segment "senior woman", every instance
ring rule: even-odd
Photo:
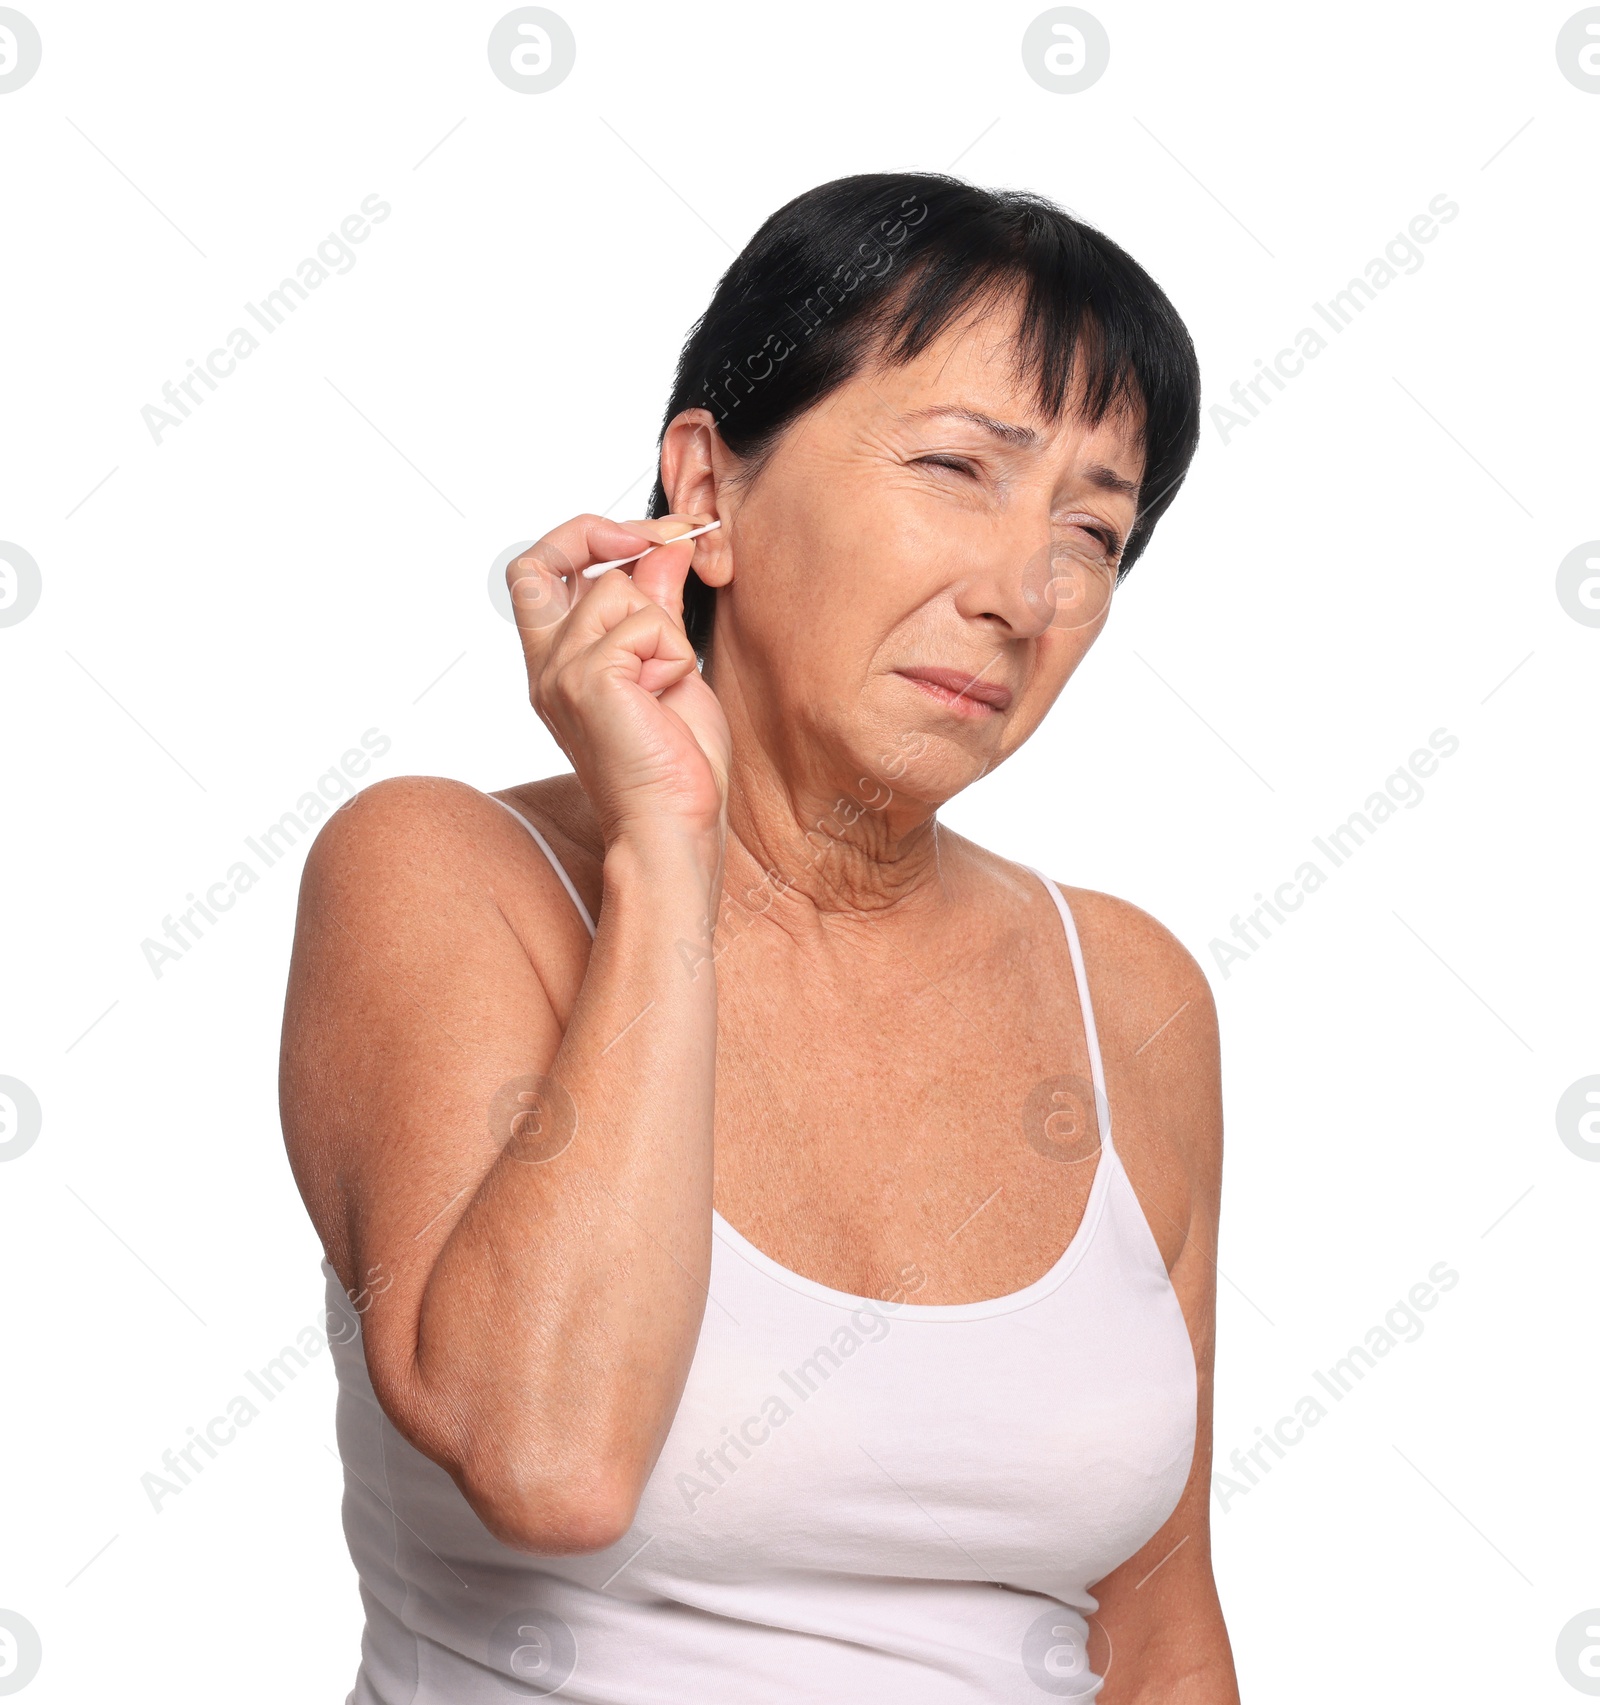
[[[324,826],[305,873],[286,1013],[282,1090],[290,1159],[326,1252],[348,1535],[368,1620],[353,1705],[460,1705],[518,1694],[618,1705],[997,1702],[1098,1696],[1105,1705],[1225,1705],[1239,1697],[1210,1562],[1207,1515],[1221,1115],[1215,1011],[1199,967],[1163,927],[1126,901],[1055,883],[942,828],[937,809],[1029,738],[1105,624],[1114,590],[1172,499],[1197,443],[1198,380],[1191,342],[1166,296],[1118,246],[1042,199],[925,175],[866,174],[821,185],[774,213],[729,270],[685,346],[663,429],[651,520],[569,519],[508,570],[534,705],[573,771],[489,795],[444,779],[400,778],[371,787]],[[1068,815],[1104,810],[1067,768],[1059,783]]]

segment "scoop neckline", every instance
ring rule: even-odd
[[[1033,866],[1022,865],[1047,890],[1062,923],[1073,968],[1093,1083],[1101,1141],[1093,1180],[1078,1227],[1060,1257],[1038,1279],[1016,1291],[998,1297],[959,1304],[890,1303],[834,1289],[779,1264],[748,1240],[712,1206],[712,1228],[733,1251],[777,1282],[831,1306],[853,1310],[868,1308],[907,1311],[910,1318],[926,1320],[976,1319],[1024,1307],[1050,1293],[1071,1273],[1087,1250],[1102,1217],[1113,1171],[1120,1165],[1111,1133],[1110,1109],[1091,995],[1076,923],[1061,885]],[[593,940],[596,924],[548,840],[525,814],[494,794],[486,795],[521,823],[545,854]]]
[[[736,1254],[775,1282],[825,1305],[854,1312],[864,1309],[892,1313],[893,1317],[924,1321],[976,1320],[1025,1308],[1049,1295],[1072,1273],[1089,1249],[1103,1213],[1117,1159],[1115,1148],[1102,1138],[1090,1190],[1078,1226],[1062,1253],[1042,1275],[1019,1289],[994,1297],[961,1303],[939,1304],[898,1303],[839,1290],[784,1266],[755,1245],[713,1206],[712,1215],[714,1233]]]

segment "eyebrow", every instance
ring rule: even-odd
[[[1042,441],[1041,434],[1026,426],[998,421],[976,410],[961,405],[934,405],[911,413],[907,419],[922,420],[938,416],[962,420],[987,432],[1001,441],[1019,448],[1036,448]],[[1141,482],[1126,477],[1103,465],[1097,464],[1084,469],[1085,477],[1094,485],[1101,489],[1138,498]]]
[[[1102,465],[1096,464],[1084,470],[1086,478],[1093,484],[1102,489],[1137,498],[1141,489],[1141,482],[1129,479]]]
[[[1005,442],[1023,448],[1034,448],[1041,440],[1041,435],[1029,427],[998,421],[974,409],[957,405],[935,405],[912,412],[908,419],[919,420],[939,416],[959,419],[976,426]]]

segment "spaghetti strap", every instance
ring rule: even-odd
[[[1024,866],[1042,882],[1054,901],[1063,923],[1074,971],[1087,1045],[1098,1120],[1103,1144],[1111,1148],[1111,1119],[1100,1048],[1081,945],[1072,913],[1058,885],[1033,867]]]
[[[592,938],[596,932],[596,926],[584,902],[560,861],[546,839],[535,825],[513,807],[492,795],[487,795],[518,821],[527,830],[544,854],[573,903]]]

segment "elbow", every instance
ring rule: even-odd
[[[491,1409],[459,1402],[419,1404],[413,1391],[376,1390],[381,1405],[393,1425],[412,1446],[447,1472],[473,1513],[496,1541],[518,1552],[551,1556],[604,1551],[619,1542],[630,1530],[654,1458],[640,1455],[644,1444],[625,1427],[600,1423],[585,1426],[569,1415],[559,1431],[591,1441],[581,1450],[558,1438],[523,1411],[512,1420],[501,1405]]]
[[[593,1462],[564,1466],[557,1472],[531,1471],[504,1460],[466,1464],[453,1475],[467,1502],[494,1539],[513,1550],[536,1555],[568,1555],[603,1551],[619,1543],[633,1524],[643,1483],[615,1463]]]

